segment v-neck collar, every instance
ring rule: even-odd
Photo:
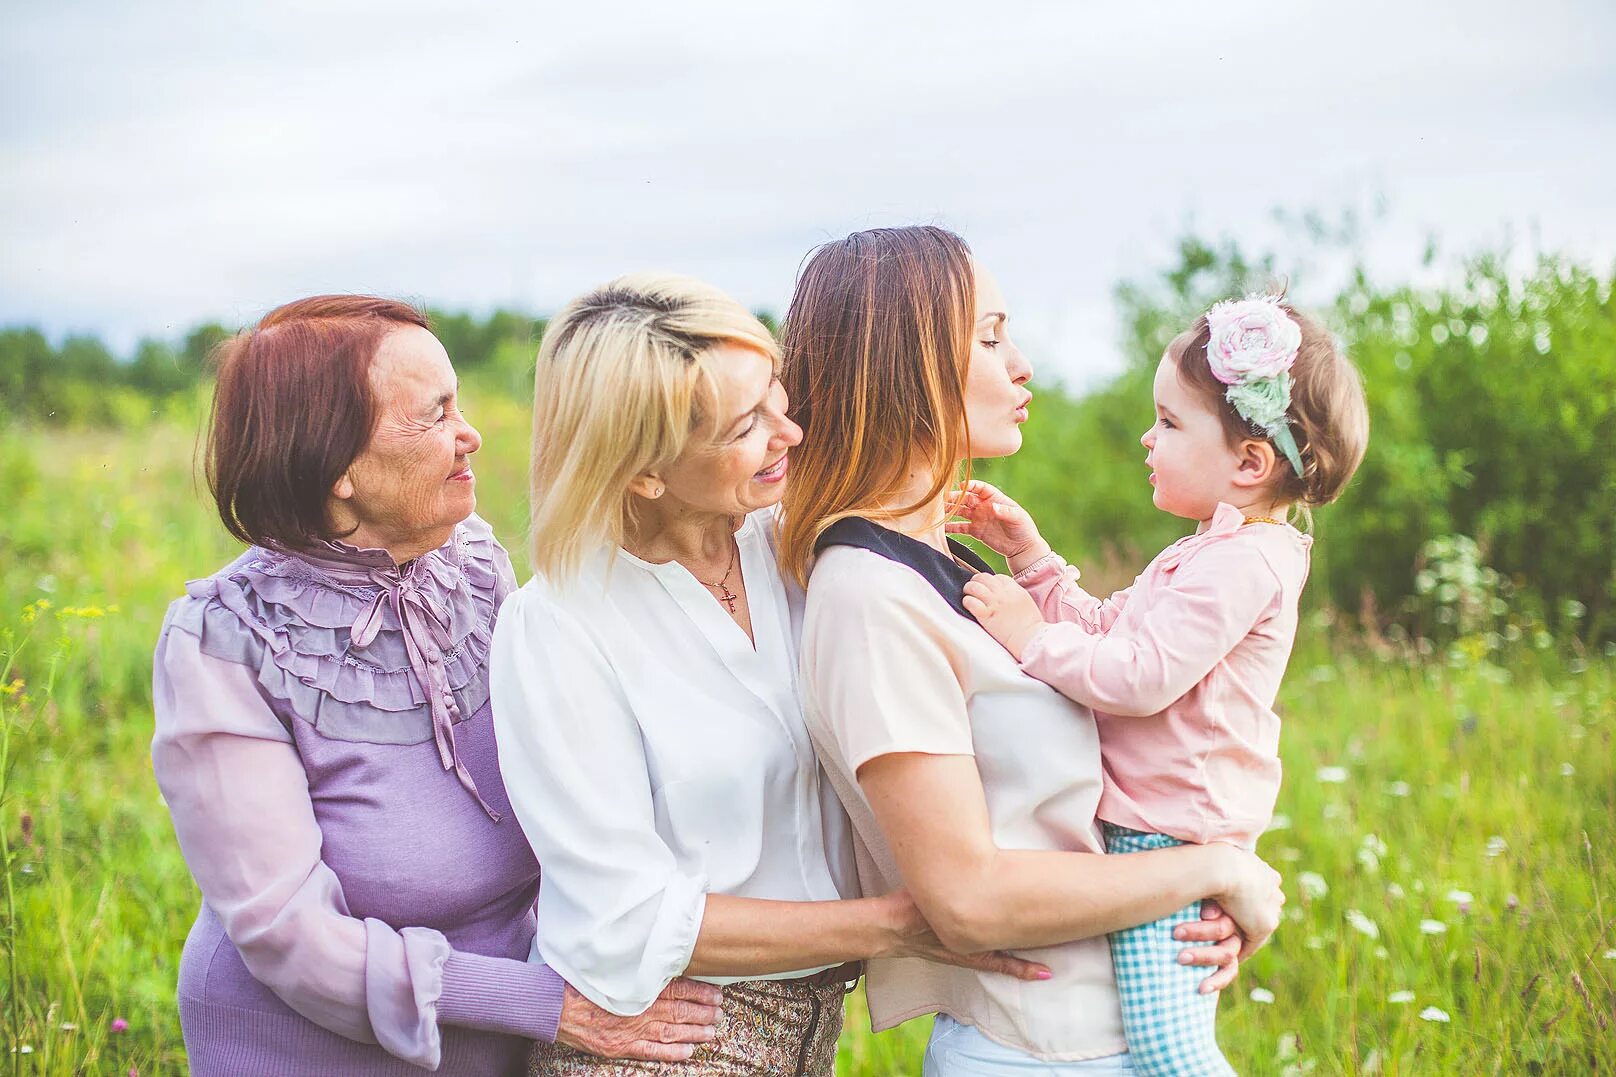
[[[778,717],[783,704],[774,670],[778,667],[794,672],[788,629],[781,624],[783,596],[779,591],[756,521],[749,515],[734,533],[738,549],[738,567],[746,590],[753,629],[751,638],[694,575],[678,561],[652,563],[620,548],[619,556],[638,568],[648,571],[693,622],[731,674]]]
[[[868,550],[915,570],[959,615],[976,620],[963,606],[964,586],[977,573],[993,573],[994,569],[966,545],[952,538],[946,540],[952,552],[952,557],[915,538],[881,526],[863,517],[849,517],[838,521],[826,529],[815,544],[816,554],[831,546],[850,546]]]

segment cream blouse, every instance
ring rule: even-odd
[[[995,841],[1004,849],[1104,851],[1095,818],[1103,786],[1098,739],[1092,714],[1026,673],[975,621],[957,612],[920,573],[958,570],[948,558],[915,540],[856,521],[881,536],[908,564],[854,545],[832,545],[822,550],[812,571],[802,629],[803,709],[826,771],[852,818],[859,880],[866,895],[884,894],[903,885],[894,856],[855,777],[861,764],[886,754],[902,752],[974,756],[983,782]],[[1035,983],[907,958],[871,961],[866,984],[873,1026],[878,1032],[918,1015],[943,1011],[1005,1045],[1047,1061],[1071,1061],[1116,1054],[1126,1049],[1107,939],[1098,937],[1020,953],[1053,969],[1053,979]]]
[[[560,587],[537,575],[507,600],[498,619],[491,654],[491,689],[501,769],[511,805],[541,864],[536,954],[591,1001],[617,1014],[641,1013],[689,963],[709,893],[793,901],[836,900],[840,895],[831,859],[848,860],[846,815],[825,783],[801,714],[791,616],[772,545],[772,510],[749,515],[736,534],[756,646],[695,576],[676,562],[652,564],[621,550],[597,559],[574,581]],[[816,972],[818,968],[778,973],[784,978]],[[719,984],[736,978],[702,977]]]

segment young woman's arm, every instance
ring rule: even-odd
[[[1064,851],[1001,850],[993,840],[984,792],[974,757],[912,753],[886,754],[864,763],[857,775],[917,906],[948,948],[967,952],[1045,946],[1098,935],[1159,919],[1199,899],[1212,898],[1236,921],[1245,940],[1240,956],[1247,956],[1265,943],[1277,926],[1283,898],[1279,875],[1254,855],[1224,844],[1191,845],[1118,857]]]

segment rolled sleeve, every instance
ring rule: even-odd
[[[546,961],[575,989],[597,1005],[619,1015],[641,1014],[688,965],[701,927],[709,881],[702,872],[682,867],[657,830],[653,794],[641,732],[612,666],[584,628],[530,585],[508,599],[498,620],[491,655],[491,687],[501,767],[513,810],[537,855],[543,874],[538,905],[538,946]]]

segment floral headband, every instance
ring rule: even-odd
[[[1280,449],[1299,477],[1304,472],[1299,453],[1289,427],[1287,412],[1291,402],[1292,378],[1290,372],[1301,345],[1301,329],[1280,304],[1278,295],[1251,295],[1245,299],[1219,302],[1206,315],[1210,333],[1205,355],[1216,379],[1228,386],[1224,396],[1240,416],[1263,433]]]

